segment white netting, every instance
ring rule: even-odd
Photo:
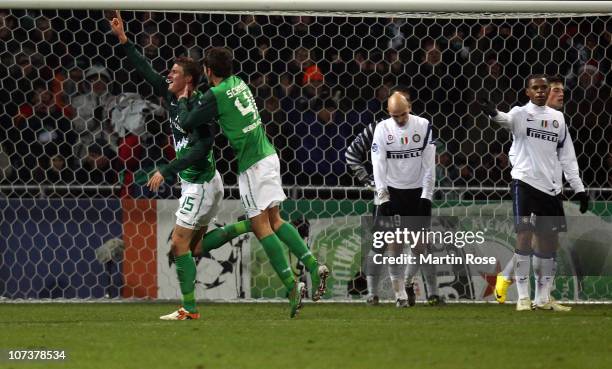
[[[594,213],[609,216],[608,203],[612,181],[610,69],[611,16],[573,16],[549,13],[535,19],[525,15],[516,18],[482,19],[486,14],[460,14],[422,18],[416,13],[392,16],[256,15],[123,11],[128,35],[159,73],[166,73],[177,55],[189,55],[199,60],[210,45],[230,47],[234,52],[238,74],[251,85],[268,134],[280,153],[284,183],[292,199],[283,206],[289,219],[307,218],[310,222],[310,243],[334,271],[330,297],[345,298],[361,266],[359,246],[345,242],[359,227],[359,215],[367,213],[372,194],[360,187],[345,163],[344,148],[366,125],[385,116],[385,100],[391,87],[402,84],[412,89],[415,113],[432,120],[438,143],[436,207],[460,214],[476,201],[498,211],[510,211],[508,150],[511,137],[480,114],[474,96],[486,92],[502,111],[527,100],[522,91],[527,76],[537,72],[563,76],[566,82],[565,110],[585,184],[597,202]],[[176,297],[175,276],[164,258],[176,200],[178,187],[165,186],[161,194],[151,194],[142,184],[148,170],[173,158],[168,121],[149,85],[133,71],[110,32],[106,13],[94,10],[0,10],[0,96],[2,100],[0,142],[1,234],[0,294],[10,298],[142,296],[165,298]],[[282,291],[260,248],[248,240],[216,251],[200,263],[202,291],[208,298],[275,297]],[[232,222],[241,212],[236,189],[236,164],[226,139],[219,135],[215,144],[217,164],[228,190],[220,221]],[[572,278],[562,296],[570,298],[610,299],[610,280],[598,279],[580,290]],[[478,299],[491,297],[476,293],[460,297]],[[462,281],[467,291],[476,282]]]

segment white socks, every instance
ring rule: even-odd
[[[378,254],[377,252],[371,249],[368,253],[367,257],[366,266],[366,279],[367,283],[368,295],[370,297],[378,294],[378,289],[383,265],[374,263],[374,256]]]
[[[378,288],[380,277],[379,275],[367,275],[366,278],[367,283],[368,297],[372,297],[373,296],[378,295]]]
[[[420,259],[420,254],[413,252],[412,255],[415,256],[415,264],[408,264],[407,268],[406,279],[405,277],[406,284],[412,283],[414,277],[421,271],[423,272],[424,278],[425,283],[427,290],[429,296],[435,295],[439,295],[438,282],[437,284],[436,266],[432,264],[421,264]],[[422,254],[427,256],[427,250]]]
[[[396,299],[407,299],[407,295],[405,290],[406,284],[412,283],[413,278],[422,270],[424,275],[424,279],[429,296],[434,295],[439,295],[438,285],[436,271],[436,266],[432,264],[420,264],[420,255],[416,253],[412,253],[415,258],[415,263],[406,265],[404,264],[394,264],[388,265],[389,269],[389,273],[394,293]],[[378,295],[379,291],[378,289],[380,281],[383,265],[374,263],[373,258],[377,253],[371,249],[368,253],[366,263],[366,277],[368,293],[368,297]],[[389,250],[390,256],[397,256],[398,251]]]
[[[403,300],[407,300],[407,294],[405,290],[405,283],[403,277],[401,277],[391,276],[391,279],[392,285],[396,300],[398,299]]]
[[[519,254],[515,252],[514,259],[514,270],[517,289],[519,299],[530,298],[529,287],[529,275],[531,263],[530,260],[531,256]]]
[[[418,274],[421,269],[420,258],[419,254],[415,252],[413,253],[411,249],[411,255],[415,257],[415,263],[413,264],[411,263],[407,265],[407,269],[406,273],[405,280],[407,284],[412,283],[413,278]]]
[[[436,271],[436,266],[432,264],[425,264],[421,266],[424,276],[426,286],[429,296],[435,295],[439,295]]]
[[[404,279],[405,269],[405,264],[390,264],[389,267],[389,272],[392,284],[393,290],[395,294],[395,298],[405,300],[407,299],[407,295],[405,289],[405,283]]]
[[[518,299],[530,298],[529,283],[529,276],[530,266],[532,265],[535,278],[535,293],[534,302],[540,306],[549,302],[549,298],[554,281],[556,270],[556,262],[554,254],[550,255],[535,254],[532,256],[515,253],[513,257],[514,263],[514,271],[518,295]],[[503,275],[507,278],[506,274]]]
[[[535,298],[534,300],[536,304],[541,305],[548,303],[551,290],[553,283],[556,270],[556,261],[553,255],[548,255],[534,254],[532,262],[533,266],[536,284],[535,294]]]
[[[513,254],[513,255],[502,271],[501,274],[506,280],[511,280],[514,276],[514,266],[515,254]]]

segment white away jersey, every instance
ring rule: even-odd
[[[413,115],[409,115],[408,123],[401,127],[391,117],[377,124],[374,134],[371,152],[375,185],[379,199],[383,202],[388,200],[388,186],[399,189],[406,189],[423,188],[421,198],[432,199],[435,176],[435,148],[431,125],[426,119]]]
[[[572,140],[561,112],[546,106],[538,106],[530,102],[523,107],[515,107],[508,113],[498,112],[493,120],[512,132],[513,142],[509,154],[509,158],[512,165],[511,175],[513,179],[518,179],[541,191],[551,195],[556,195],[561,192],[562,184],[558,174],[555,169],[560,165],[568,182],[575,192],[581,192],[585,190],[579,175],[579,171]]]

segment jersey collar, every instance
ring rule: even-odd
[[[397,129],[404,130],[409,128],[411,124],[411,120],[412,116],[410,113],[408,116],[408,119],[405,125],[401,126],[391,117],[390,119],[391,119],[394,125]]]
[[[537,112],[541,112],[545,111],[547,107],[546,105],[542,106],[539,106],[529,101],[526,106],[529,111]]]

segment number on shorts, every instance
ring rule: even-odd
[[[189,212],[192,210],[194,205],[193,200],[195,200],[195,198],[188,196],[187,196],[183,202],[183,203],[181,206],[182,209],[188,212]]]

